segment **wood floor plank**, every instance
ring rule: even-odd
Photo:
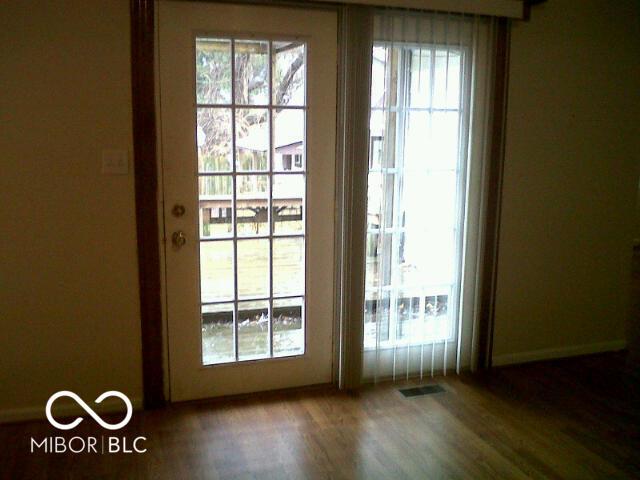
[[[398,392],[399,384],[381,384],[351,395],[328,388],[260,394],[238,398],[170,405],[166,409],[135,413],[131,422],[118,435],[148,437],[145,454],[59,454],[29,453],[29,437],[102,435],[106,433],[89,418],[71,433],[57,431],[46,422],[0,425],[0,479],[150,478],[193,479],[484,479],[557,479],[640,478],[640,374],[623,352],[497,369],[490,376],[447,376],[434,379],[446,392],[406,399]],[[420,384],[412,380],[404,386]]]

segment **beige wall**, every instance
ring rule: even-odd
[[[552,0],[533,9],[531,22],[513,23],[503,208],[495,332],[494,363],[502,363],[614,347],[624,339],[635,206],[640,158],[640,22],[640,3],[635,0],[610,2],[603,0]]]
[[[42,2],[38,1],[12,0],[0,2],[0,217],[3,223],[0,241],[0,409],[34,408],[41,413],[48,396],[60,389],[72,389],[88,401],[108,389],[119,389],[134,398],[141,398],[141,364],[133,176],[101,176],[101,149],[132,149],[128,0]]]

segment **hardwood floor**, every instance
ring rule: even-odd
[[[29,437],[108,435],[89,418],[71,433],[56,431],[45,421],[0,426],[0,476],[7,479],[72,478],[149,478],[186,479],[213,478],[253,479],[346,478],[388,479],[478,478],[640,478],[640,378],[638,370],[630,367],[624,354],[617,353],[498,369],[484,379],[467,375],[435,379],[446,392],[406,399],[397,391],[398,385],[381,385],[352,396],[329,389],[263,394],[227,400],[174,405],[160,410],[135,413],[129,425],[116,434],[132,439],[140,434],[147,437],[145,454],[59,454],[29,453]]]

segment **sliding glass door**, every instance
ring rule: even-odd
[[[461,322],[461,300],[467,199],[472,73],[470,39],[473,33],[473,22],[443,17],[392,17],[380,15],[376,17],[372,62],[368,187],[365,300],[364,311],[364,379],[370,379],[433,375],[456,365],[458,338]]]

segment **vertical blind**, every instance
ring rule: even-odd
[[[492,55],[495,25],[490,17],[380,9],[374,14],[371,74],[366,239],[366,257],[362,378],[366,381],[431,375],[473,366],[479,240],[483,208],[484,172]]]

